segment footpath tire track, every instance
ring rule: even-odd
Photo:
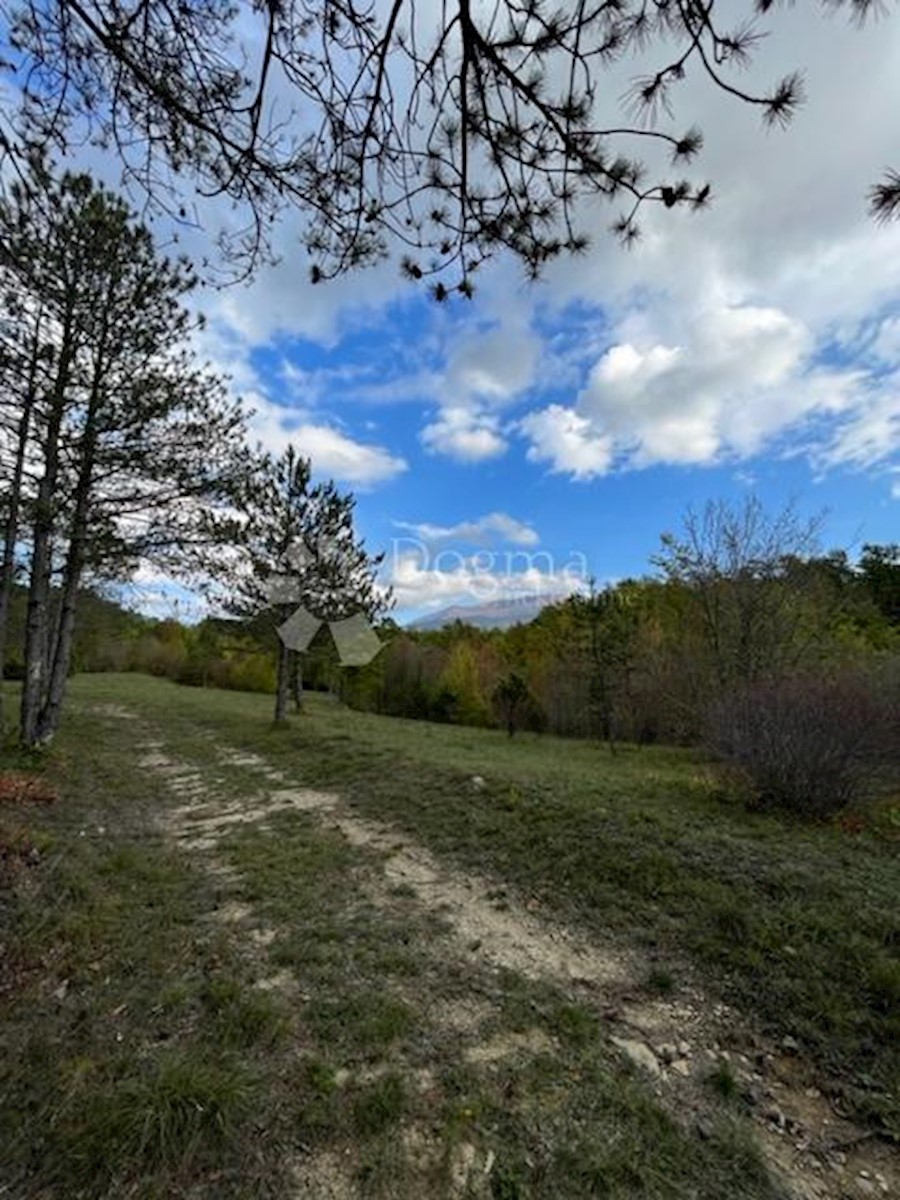
[[[871,1196],[900,1196],[900,1171],[895,1153],[835,1113],[819,1090],[796,1083],[805,1073],[794,1048],[775,1045],[753,1034],[727,1006],[713,1002],[693,988],[676,1001],[642,999],[638,993],[649,966],[637,954],[601,947],[505,898],[501,905],[489,899],[497,883],[446,865],[402,830],[362,817],[338,795],[296,785],[259,755],[227,746],[207,733],[204,738],[224,768],[237,768],[260,777],[261,789],[240,799],[225,796],[191,765],[168,758],[159,740],[144,741],[139,766],[158,772],[182,803],[166,813],[165,832],[187,852],[199,857],[210,872],[226,878],[231,868],[215,853],[220,839],[238,824],[264,825],[272,814],[293,811],[310,814],[339,831],[351,845],[381,856],[381,868],[367,885],[371,900],[384,908],[395,903],[391,890],[401,887],[428,913],[439,915],[460,961],[475,960],[551,984],[601,1013],[610,1043],[640,1068],[660,1101],[682,1121],[695,1124],[702,1134],[710,1105],[704,1081],[716,1067],[726,1063],[747,1097],[759,1143],[767,1160],[797,1200],[858,1200]],[[219,909],[219,919],[240,924],[257,950],[270,944],[276,933],[255,921],[248,906],[232,903]],[[297,1197],[356,1195],[347,1180],[335,1174],[327,1192],[315,1192],[313,1164],[304,1165]],[[489,1047],[473,1047],[465,1053],[474,1062],[504,1051]],[[289,979],[279,977],[271,986],[289,986]],[[126,720],[124,709],[109,716]],[[461,1196],[470,1183],[465,1171]]]

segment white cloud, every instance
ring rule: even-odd
[[[570,408],[555,404],[527,415],[520,423],[520,428],[532,441],[527,456],[532,462],[549,462],[551,472],[571,474],[575,479],[584,480],[606,473],[613,462],[613,444],[609,437],[593,432],[590,421]]]
[[[500,432],[498,420],[494,415],[462,406],[455,406],[441,409],[434,419],[422,429],[420,437],[422,443],[429,452],[442,454],[464,463],[477,463],[500,456],[507,450],[507,444]]]
[[[728,454],[743,457],[755,454],[772,438],[816,411],[834,411],[846,405],[847,373],[809,372],[808,363],[813,338],[801,324],[774,307],[720,303],[695,305],[677,314],[656,312],[656,328],[666,324],[677,335],[678,346],[658,344],[639,348],[629,342],[615,344],[595,365],[578,400],[578,413],[589,421],[591,429],[611,439],[617,455],[631,465],[642,466],[658,463],[709,464]]]
[[[484,331],[472,330],[454,342],[447,358],[445,388],[452,402],[468,397],[500,403],[505,402],[527,389],[533,381],[539,357],[540,340],[524,323],[517,320]]]
[[[862,388],[862,398],[855,404],[845,420],[839,423],[819,453],[821,463],[826,466],[842,465],[857,468],[873,467],[882,464],[900,445],[900,371]]]
[[[551,556],[539,553],[532,556],[521,550],[512,555],[489,553],[466,557],[447,550],[431,558],[415,552],[398,554],[388,566],[385,582],[391,584],[399,611],[424,611],[462,602],[487,602],[525,596],[547,596],[547,600],[586,590],[586,565],[579,555],[565,564],[555,564]]]
[[[873,344],[873,349],[876,355],[884,362],[895,366],[900,365],[900,316],[894,316],[886,319],[881,322]]]
[[[315,474],[363,487],[387,482],[406,470],[408,465],[403,458],[393,454],[381,446],[357,441],[338,429],[328,425],[314,423],[296,410],[274,404],[261,395],[250,396],[254,411],[250,421],[250,432],[270,453],[281,454],[292,443],[300,454],[310,459]]]
[[[616,468],[634,468],[657,464],[704,465],[747,459],[765,450],[806,454],[819,466],[846,464],[869,467],[899,445],[897,387],[856,367],[824,366],[817,362],[815,337],[805,325],[774,306],[730,303],[726,287],[717,285],[698,301],[672,306],[667,296],[653,297],[625,315],[613,333],[615,341],[593,364],[573,406],[554,405],[526,416],[518,425],[531,441],[528,457],[581,480]]]
[[[494,512],[470,521],[464,521],[452,526],[440,526],[428,523],[394,522],[396,527],[409,531],[424,542],[431,543],[456,541],[480,544],[497,540],[523,546],[534,546],[539,544],[540,539],[536,530],[530,525],[501,512]]]

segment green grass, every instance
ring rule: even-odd
[[[900,1016],[900,842],[882,832],[847,833],[836,827],[803,827],[766,814],[751,814],[724,796],[704,763],[691,752],[666,748],[625,749],[615,756],[594,743],[525,735],[511,739],[498,732],[376,717],[312,698],[307,713],[282,732],[269,728],[270,697],[185,689],[154,681],[106,677],[78,683],[92,694],[135,700],[149,711],[179,713],[188,744],[198,725],[211,726],[232,744],[257,751],[304,782],[341,789],[363,812],[402,825],[440,854],[495,876],[564,919],[628,943],[639,942],[663,963],[661,974],[687,982],[692,972],[755,1018],[765,1030],[799,1039],[847,1106],[875,1128],[899,1138]],[[483,792],[470,784],[476,773],[488,782]]]
[[[499,897],[538,899],[548,912],[625,944],[640,941],[658,962],[646,982],[647,995],[675,993],[695,973],[774,1027],[801,1037],[873,1122],[894,1117],[889,1085],[896,941],[890,940],[898,875],[892,849],[872,838],[788,827],[726,805],[692,756],[665,749],[611,756],[591,745],[383,720],[316,703],[284,731],[272,731],[267,697],[185,689],[144,677],[77,677],[63,733],[42,766],[61,788],[60,803],[11,815],[40,851],[38,861],[0,888],[0,977],[5,1007],[0,1023],[0,1182],[15,1196],[224,1198],[291,1195],[292,1165],[324,1149],[349,1166],[361,1197],[447,1197],[461,1146],[492,1162],[490,1196],[543,1200],[565,1197],[773,1200],[781,1193],[762,1167],[742,1112],[714,1082],[708,1090],[716,1116],[702,1131],[665,1113],[636,1072],[610,1050],[599,1014],[557,991],[449,954],[443,927],[401,887],[376,906],[367,885],[378,857],[350,846],[325,818],[286,812],[224,834],[216,855],[238,875],[229,884],[165,841],[156,818],[178,802],[152,772],[134,769],[135,744],[144,734],[163,738],[167,753],[205,776],[222,800],[258,793],[261,776],[251,767],[223,766],[208,735],[261,755],[299,782],[339,788],[362,812],[403,825],[440,855],[488,873]],[[538,1028],[557,1048],[479,1067],[463,1059],[461,1036],[435,1019],[435,1004],[475,999],[490,1012],[470,1039]],[[245,903],[274,936],[266,950],[249,950],[246,931],[209,920],[225,897]],[[142,718],[124,723],[93,710],[104,701],[127,706]],[[289,990],[261,990],[259,981],[289,970]],[[852,949],[856,974],[837,960]],[[470,786],[472,773],[488,780],[484,792]]]

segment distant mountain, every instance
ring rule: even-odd
[[[467,605],[450,606],[420,618],[410,624],[409,628],[422,631],[439,629],[454,622],[459,621],[484,629],[507,628],[513,625],[527,623],[535,619],[544,608],[567,599],[566,593],[552,594],[543,593],[536,595],[513,597]]]

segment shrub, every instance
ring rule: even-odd
[[[870,796],[896,768],[900,736],[898,672],[843,672],[831,675],[805,675],[746,686],[717,701],[710,710],[707,726],[708,744],[719,759],[740,776],[756,805],[782,810],[810,819],[825,819]]]

